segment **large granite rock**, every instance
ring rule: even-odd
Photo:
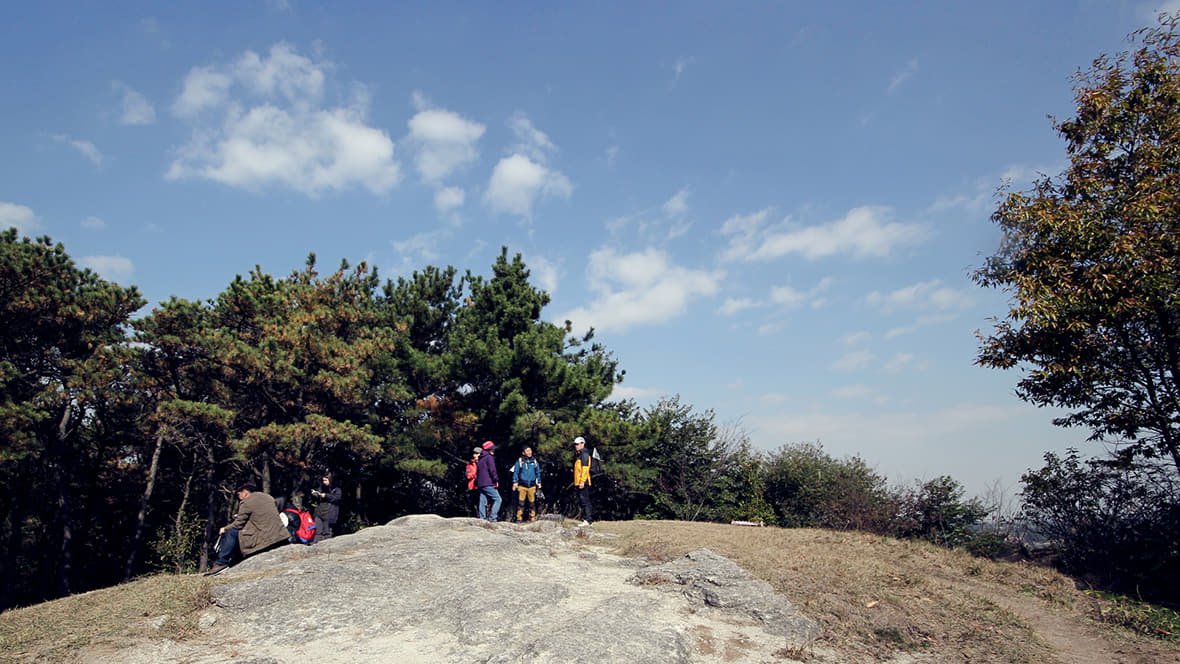
[[[218,576],[211,607],[201,618],[202,636],[184,641],[147,641],[116,652],[88,653],[82,661],[287,664],[314,662],[574,662],[683,663],[772,661],[803,646],[820,634],[817,624],[797,612],[789,601],[724,558],[703,549],[672,563],[654,565],[606,554],[597,535],[588,530],[564,528],[559,523],[491,524],[472,519],[416,515],[310,546],[287,546],[249,558]]]

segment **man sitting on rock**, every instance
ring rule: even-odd
[[[220,544],[215,564],[205,575],[214,575],[226,569],[238,559],[261,551],[288,540],[288,533],[281,520],[273,498],[267,494],[259,491],[253,480],[247,480],[237,488],[236,493],[240,503],[237,513],[232,522],[219,530]]]

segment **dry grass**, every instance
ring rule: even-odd
[[[198,576],[159,575],[143,578],[130,583],[77,595],[0,614],[0,662],[46,662],[69,661],[82,646],[114,644],[148,634],[180,640],[196,632],[196,622],[199,611],[210,604],[211,580]]]
[[[667,561],[703,546],[732,559],[758,577],[766,580],[825,628],[813,652],[782,652],[783,659],[836,661],[857,664],[928,654],[926,661],[991,662],[1050,662],[1071,661],[1037,637],[1027,623],[995,602],[999,598],[1019,598],[1045,612],[1066,615],[1089,630],[1105,629],[1112,642],[1140,638],[1088,620],[1105,601],[1082,594],[1069,579],[1051,570],[1025,564],[996,563],[920,542],[906,542],[867,534],[805,529],[752,528],[702,523],[635,521],[595,523],[595,531],[618,535],[611,541],[623,555]],[[0,662],[70,662],[83,646],[111,646],[142,638],[186,639],[195,634],[198,614],[210,604],[210,589],[216,578],[162,575],[0,614]],[[1128,661],[1180,661],[1180,645],[1138,640],[1133,651],[1160,657]],[[840,653],[837,660],[822,656],[825,652]]]
[[[805,529],[753,528],[701,523],[632,521],[594,524],[598,530],[619,535],[618,546],[621,554],[667,561],[699,548],[708,548],[734,560],[757,577],[766,580],[825,628],[818,647],[842,652],[848,661],[879,661],[901,653],[928,653],[940,661],[1037,662],[1056,661],[1054,650],[1037,636],[1026,622],[988,598],[1007,596],[1039,596],[1046,611],[1074,614],[1085,623],[1096,601],[1077,590],[1069,579],[1051,570],[1022,563],[997,563],[921,542],[909,542],[861,533]]]

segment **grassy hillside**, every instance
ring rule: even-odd
[[[1117,661],[1180,662],[1180,643],[1149,639],[1100,621],[1116,605],[1078,590],[1072,580],[1050,569],[1026,563],[993,562],[923,542],[905,541],[861,533],[806,529],[757,528],[701,523],[632,521],[595,524],[598,530],[619,535],[617,547],[623,555],[668,560],[698,548],[708,548],[732,559],[791,599],[826,629],[810,656],[817,661],[878,662],[908,653],[934,655],[936,661],[1108,663]],[[1128,652],[1144,659],[1122,659]]]
[[[607,540],[586,538],[586,546],[611,546],[616,553],[665,561],[701,547],[726,555],[782,592],[825,628],[825,635],[806,653],[784,653],[812,662],[943,661],[1102,663],[1117,661],[1180,662],[1180,643],[1149,639],[1095,620],[1110,603],[1077,590],[1071,580],[1050,570],[1022,563],[995,563],[922,543],[862,534],[806,529],[757,528],[684,522],[634,521],[597,523],[594,530],[615,536]],[[135,639],[194,638],[198,613],[209,604],[209,588],[219,577],[157,575],[119,586],[0,614],[0,662],[69,661],[83,644],[124,644]]]

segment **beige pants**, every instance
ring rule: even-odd
[[[532,521],[536,518],[535,499],[537,488],[536,486],[530,487],[518,486],[518,499],[516,515],[516,519],[518,522],[523,520],[523,513],[527,511],[529,514],[528,521]]]

